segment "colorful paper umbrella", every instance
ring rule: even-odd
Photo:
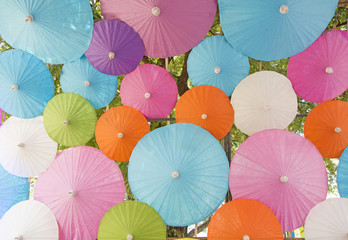
[[[54,85],[52,77],[48,69],[41,60],[38,59],[34,56],[23,51],[17,50],[10,50],[0,54],[0,107],[9,114],[22,118],[32,118],[42,114],[47,103],[54,95]]]
[[[287,70],[288,76],[292,83],[295,91],[300,97],[308,101],[315,102],[322,102],[336,98],[341,94],[348,89],[348,81],[346,77],[348,74],[348,70],[345,65],[348,61],[348,40],[345,31],[337,30],[336,29],[329,32],[324,32],[319,39],[304,51],[290,58]]]
[[[305,219],[310,209],[320,202],[326,199],[328,188],[328,179],[325,164],[319,152],[311,142],[304,138],[294,133],[283,130],[274,129],[267,130],[254,134],[241,144],[231,162],[229,179],[231,192],[233,199],[238,199],[242,198],[253,199],[262,202],[274,212],[281,224],[283,231],[291,231],[299,227],[303,226]]]
[[[46,204],[53,212],[58,222],[61,240],[82,239],[96,239],[100,221],[105,213],[114,205],[124,201],[125,187],[122,174],[116,163],[109,160],[100,150],[90,147],[82,146],[67,149],[61,152],[47,171],[40,175],[35,187],[34,198]]]
[[[123,75],[131,72],[136,68],[143,58],[144,54],[144,44],[138,33],[132,28],[125,23],[115,20],[104,20],[96,23],[94,27],[92,41],[90,46],[86,52],[86,56],[92,65],[98,70],[103,73],[111,75]]]
[[[1,34],[5,41],[15,48],[24,50],[51,64],[61,64],[69,62],[82,56],[89,46],[92,37],[93,23],[93,18],[91,8],[88,1],[72,0],[48,0],[40,2],[32,0],[14,0],[10,1],[4,0],[0,0],[0,4],[3,6],[0,15],[0,24]]]
[[[208,227],[208,240],[263,240],[265,239],[270,240],[283,240],[284,238],[280,224],[277,218],[271,210],[266,206],[258,201],[246,199],[238,199],[227,203],[220,208],[213,216]]]
[[[250,75],[239,83],[232,95],[231,102],[235,112],[235,124],[237,128],[248,135],[267,129],[284,129],[295,119],[297,112],[297,97],[293,89],[290,81],[284,76],[278,73],[269,71],[262,71]]]
[[[131,0],[126,1],[122,0],[101,0],[102,13],[105,19],[117,19],[123,21],[135,29],[139,34],[143,40],[145,45],[145,55],[156,58],[165,58],[171,56],[176,56],[186,52],[198,44],[206,35],[213,24],[215,18],[217,5],[217,0],[192,0],[188,1],[184,0],[178,0],[174,1],[170,0],[151,0],[147,1]]]
[[[51,210],[47,206],[42,203],[38,201],[32,200],[29,200],[18,203],[11,208],[6,213],[0,221],[0,229],[1,239],[6,240],[32,240],[37,239],[58,240],[59,236],[58,231],[58,227],[57,222]]]
[[[240,81],[246,77],[249,73],[250,66],[248,58],[235,50],[226,40],[224,36],[213,36],[205,39],[197,46],[193,49],[189,56],[187,64],[187,70],[191,81],[195,86],[202,85],[209,85],[217,87],[224,91],[227,96],[231,96],[232,92]]]
[[[55,142],[48,136],[44,126],[43,120],[41,116],[30,119],[21,119],[12,116],[0,127],[0,164],[10,173],[22,177],[32,177],[40,175],[43,172],[50,166],[56,156],[57,148],[57,143]]]
[[[305,121],[304,128],[304,133],[305,137],[311,141],[319,150],[323,157],[330,158],[339,158],[344,150],[348,144],[348,103],[341,101],[326,101],[328,102],[321,103],[312,109]]]
[[[0,120],[0,126],[2,126],[2,123],[6,120],[6,116],[5,111],[4,112],[1,108],[0,110],[0,117],[1,115]]]
[[[237,0],[219,0],[219,4],[221,23],[224,34],[233,47],[244,54],[255,59],[268,61],[272,60],[276,60],[292,56],[304,50],[314,42],[320,35],[324,31],[334,14],[337,6],[338,0],[304,0],[300,1],[286,0],[281,1]]]
[[[130,107],[124,106],[120,106],[112,108],[102,115],[97,122],[95,134],[98,145],[104,154],[113,160],[125,162],[129,161],[132,151],[135,146],[140,139],[146,134],[151,131],[148,123],[145,117],[138,111]]]
[[[96,109],[103,108],[111,102],[115,96],[118,84],[118,80],[116,76],[112,76],[104,74],[96,70],[89,62],[85,56],[82,56],[81,58],[71,63],[67,64],[63,66],[60,79],[61,87],[64,92],[72,92],[78,94],[83,97],[87,99],[92,105]]]
[[[348,147],[346,147],[341,156],[339,160],[338,166],[337,169],[337,179],[338,191],[341,197],[347,198],[348,196]]]
[[[348,238],[348,223],[347,219],[348,211],[348,199],[344,198],[336,198],[332,199],[328,199],[320,203],[313,208],[309,213],[306,219],[305,226],[305,234],[306,240],[344,240]]]
[[[65,93],[55,96],[47,105],[43,113],[45,127],[48,134],[52,139],[60,144],[67,146],[75,146],[82,145],[89,141],[93,137],[96,123],[97,120],[95,112],[92,105],[84,98],[74,93]]]
[[[226,136],[233,124],[234,118],[234,111],[228,97],[224,93],[224,92],[217,88],[212,86],[202,85],[191,89],[181,96],[176,107],[176,111],[175,115],[177,123],[186,122],[200,126],[211,133],[215,138],[220,139]]]
[[[166,227],[162,220],[160,215],[151,207],[144,203],[136,201],[127,201],[119,204],[111,208],[104,216],[101,221],[98,232],[98,240],[108,239],[119,240],[141,239],[144,240],[162,240],[166,239]]]
[[[167,225],[176,226],[185,226],[197,223],[209,217],[217,209],[224,199],[228,186],[228,163],[226,155],[218,141],[207,131],[198,126],[187,123],[178,123],[157,129],[149,133],[142,138],[135,147],[131,156],[128,171],[128,176],[130,187],[136,199],[152,206],[161,216]]]
[[[178,90],[174,79],[169,72],[162,68],[155,65],[147,64],[143,65],[139,65],[137,69],[124,77],[121,85],[120,94],[122,102],[125,106],[129,106],[138,110],[148,118],[162,118],[168,116],[174,108],[178,98]]]
[[[1,219],[5,212],[16,203],[26,200],[29,198],[29,183],[27,178],[18,177],[9,173],[0,165],[0,219]]]

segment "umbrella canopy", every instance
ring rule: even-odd
[[[319,152],[311,142],[304,138],[294,133],[283,130],[273,129],[267,130],[254,134],[241,144],[231,162],[229,179],[230,183],[230,188],[233,199],[238,199],[242,198],[253,199],[262,202],[274,212],[281,224],[283,231],[291,231],[304,225],[305,218],[312,207],[318,203],[326,199],[328,188],[328,179],[325,164]]]
[[[88,1],[72,0],[48,0],[40,2],[32,0],[14,0],[10,1],[4,0],[0,0],[0,5],[3,6],[0,15],[0,24],[1,34],[4,40],[14,48],[21,49],[30,53],[50,64],[61,64],[69,62],[82,56],[89,46],[92,37],[93,25],[93,18],[91,8]]]
[[[48,135],[45,129],[42,117],[41,116],[30,119],[21,119],[12,116],[0,127],[0,164],[10,173],[22,177],[32,177],[40,175],[43,172],[50,166],[56,156],[57,148],[57,143],[52,140]]]
[[[216,139],[221,139],[227,135],[233,125],[234,117],[234,111],[228,97],[224,93],[224,92],[217,88],[212,86],[202,85],[191,89],[181,96],[176,107],[176,111],[175,115],[177,123],[186,122],[200,126],[211,133]]]
[[[131,73],[125,76],[122,82],[120,90],[120,94],[122,102],[125,106],[129,106],[138,110],[148,118],[162,118],[168,116],[174,108],[178,98],[178,91],[176,83],[174,79],[169,72],[162,68],[155,65],[146,64],[144,65],[139,65],[137,69]]]
[[[250,67],[249,60],[248,58],[235,50],[227,41],[224,36],[214,36],[205,39],[197,46],[190,53],[187,64],[187,69],[190,80],[195,86],[204,85],[211,85],[220,88],[228,96],[230,96],[239,82],[243,79],[248,76]]]
[[[305,137],[311,141],[319,150],[323,157],[330,158],[339,158],[344,150],[348,144],[348,103],[341,101],[326,101],[328,102],[321,103],[312,109],[308,115],[305,121],[304,128],[304,133]]]
[[[341,197],[347,198],[348,196],[348,153],[348,147],[346,147],[341,156],[339,160],[338,166],[337,169],[337,179],[338,191]]]
[[[324,32],[319,39],[304,51],[290,58],[287,70],[288,76],[293,85],[295,92],[302,98],[308,101],[315,102],[322,102],[336,98],[341,94],[348,89],[348,81],[346,77],[348,74],[348,70],[345,65],[348,61],[348,40],[345,31],[335,29],[329,32]]]
[[[131,239],[154,240],[162,240],[166,239],[166,227],[160,215],[151,207],[144,203],[136,201],[129,201],[118,204],[110,209],[104,216],[101,221],[98,232],[98,240],[108,239],[119,240]]]
[[[283,240],[284,238],[280,224],[277,218],[271,210],[266,206],[264,204],[254,200],[244,199],[237,199],[229,202],[223,205],[213,216],[208,227],[208,240],[248,240],[250,239],[255,240]]]
[[[132,72],[138,65],[141,61],[144,55],[144,44],[138,33],[132,28],[125,23],[115,20],[105,20],[95,23],[93,32],[93,36],[91,44],[86,52],[86,56],[92,65],[100,72],[111,75],[123,75]]]
[[[27,200],[29,197],[29,182],[27,178],[18,177],[9,173],[0,165],[0,220],[7,210],[15,204],[22,201]]]
[[[1,239],[6,240],[32,240],[37,239],[54,240],[58,240],[59,236],[58,231],[58,227],[57,222],[51,210],[47,206],[42,203],[38,201],[32,200],[29,200],[18,203],[9,209],[0,221],[0,229]]]
[[[82,145],[89,141],[93,137],[97,118],[93,107],[85,98],[73,93],[65,93],[55,96],[47,105],[43,113],[45,127],[48,134],[52,139],[60,144],[67,146],[75,146]]]
[[[19,50],[10,50],[0,54],[0,107],[5,111],[11,115],[22,118],[32,118],[42,114],[47,103],[54,95],[54,89],[55,89],[52,77],[48,69],[41,60],[30,54]]]
[[[105,19],[117,19],[123,21],[135,29],[139,34],[143,40],[145,45],[145,55],[150,57],[159,58],[165,58],[171,56],[176,56],[186,52],[198,44],[206,35],[213,24],[215,18],[217,5],[217,0],[207,0],[203,1],[199,0],[178,0],[174,1],[170,0],[150,0],[146,1],[132,0],[125,1],[123,0],[102,0],[101,3],[102,12]]]
[[[144,136],[135,147],[131,156],[128,171],[128,176],[130,187],[136,199],[152,206],[161,216],[166,224],[173,226],[185,226],[197,223],[205,219],[215,212],[224,199],[228,188],[228,163],[226,155],[218,141],[207,131],[198,126],[187,123],[177,123],[157,129]]]
[[[320,35],[324,31],[334,14],[337,6],[338,0],[304,0],[300,1],[286,0],[281,1],[237,0],[219,0],[219,5],[221,24],[222,28],[227,39],[234,48],[246,55],[255,59],[267,61],[281,59],[292,56],[304,50],[312,44]]]
[[[125,187],[122,174],[116,163],[109,160],[100,150],[90,147],[82,146],[67,149],[61,152],[47,171],[40,175],[35,187],[34,198],[46,204],[53,212],[58,222],[61,240],[82,239],[96,239],[99,223],[105,213],[114,205],[124,201],[125,191]]]
[[[347,239],[348,235],[348,223],[347,219],[348,213],[348,199],[344,198],[334,198],[332,199],[328,199],[320,203],[313,208],[309,213],[306,219],[305,226],[305,232],[306,240],[343,240]]]
[[[297,97],[293,89],[290,81],[284,76],[278,73],[269,71],[262,71],[250,75],[239,83],[231,97],[231,102],[235,112],[235,124],[237,128],[248,135],[267,129],[284,129],[295,119],[297,112]]]
[[[138,111],[130,107],[124,106],[120,106],[112,108],[102,115],[99,119],[97,123],[95,132],[96,140],[100,149],[105,155],[114,160],[124,162],[128,162],[134,147],[141,138],[150,131],[150,127],[145,117]]]
[[[85,56],[82,56],[81,58],[71,63],[69,63],[63,66],[60,79],[61,87],[64,92],[72,92],[77,94],[87,99],[92,105],[96,109],[102,108],[109,104],[113,100],[115,96],[118,84],[118,80],[116,76],[112,76],[104,74],[96,70],[89,62]]]

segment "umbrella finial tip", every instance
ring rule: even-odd
[[[201,118],[204,120],[206,120],[208,116],[206,115],[208,114],[202,114]]]
[[[265,111],[270,111],[270,105],[265,105],[263,109]]]
[[[14,238],[14,240],[23,240],[23,238],[20,234],[20,236]]]
[[[118,132],[118,138],[123,138],[124,136],[124,134],[120,132],[119,134]]]
[[[111,60],[115,58],[115,53],[113,52],[109,52],[109,59]]]
[[[69,195],[73,197],[75,197],[77,193],[76,192],[75,190],[71,190],[70,192],[69,190]]]
[[[218,74],[221,72],[221,68],[220,67],[216,67],[214,70],[215,73]]]
[[[132,234],[128,234],[127,236],[127,240],[133,240],[133,235]]]
[[[84,83],[85,86],[89,86],[90,84],[90,83],[87,79]]]
[[[70,121],[68,120],[66,120],[62,123],[65,125],[69,125],[70,123]]]
[[[154,7],[153,6],[152,11],[153,16],[159,16],[160,14],[160,8],[158,7]]]
[[[151,94],[147,92],[147,94],[146,92],[144,96],[147,100],[148,99],[151,97]]]
[[[282,5],[280,8],[280,12],[283,14],[287,14],[289,10],[288,6],[286,5]]]
[[[24,143],[19,143],[17,146],[20,148],[24,148],[25,144],[24,146]]]
[[[19,89],[18,85],[12,85],[11,89],[14,90],[18,90]]]
[[[32,15],[28,14],[25,16],[25,22],[33,22],[34,19]]]
[[[328,67],[325,69],[326,73],[331,74],[334,72],[334,71],[332,67]]]
[[[288,182],[288,177],[286,176],[281,176],[280,180],[283,184],[284,183]]]
[[[340,127],[336,127],[334,131],[337,133],[341,133],[342,129]]]
[[[243,240],[250,240],[250,237],[248,235],[244,235],[243,238]]]
[[[179,177],[179,172],[178,171],[174,171],[172,174],[172,177],[176,179],[177,178]]]

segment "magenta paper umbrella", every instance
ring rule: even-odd
[[[262,202],[272,210],[277,217],[281,224],[283,231],[291,231],[304,225],[305,219],[309,211],[318,203],[326,199],[328,188],[328,179],[325,165],[321,155],[314,145],[307,139],[289,131],[275,129],[261,131],[253,135],[243,142],[232,159],[229,176],[230,189],[234,199],[239,199],[243,198],[252,199]]]
[[[95,23],[91,44],[85,54],[89,62],[100,72],[111,75],[123,75],[132,72],[138,65],[141,61],[144,55],[144,44],[138,33],[133,28],[122,22],[115,20],[103,20]]]
[[[148,0],[144,1],[140,0],[101,0],[101,7],[103,15],[106,19],[117,19],[126,23],[135,29],[139,33],[145,44],[145,55],[156,58],[165,58],[171,56],[176,56],[186,52],[195,46],[206,36],[214,21],[217,7],[217,0],[160,0]]]
[[[304,51],[290,58],[288,66],[288,77],[292,83],[294,89],[298,96],[308,101],[319,103],[334,99],[348,89],[348,70],[347,66],[348,60],[348,40],[345,31],[335,29],[329,32],[325,31],[313,44]]]
[[[147,118],[162,118],[168,116],[174,108],[178,98],[178,90],[174,79],[169,72],[162,68],[155,65],[146,64],[144,65],[139,65],[137,69],[131,73],[125,76],[122,82],[120,90],[120,94],[122,102],[125,106],[129,106],[134,108],[141,112]]]
[[[98,227],[103,216],[112,206],[124,201],[125,193],[125,187],[122,174],[117,164],[109,159],[99,150],[91,147],[82,146],[67,149],[58,154],[55,160],[48,170],[41,175],[39,177],[35,187],[34,198],[46,204],[52,211],[57,219],[60,235],[59,240],[86,239],[97,239]]]

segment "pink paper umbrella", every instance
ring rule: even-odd
[[[311,142],[303,137],[294,133],[283,130],[272,129],[262,131],[253,135],[243,142],[232,159],[229,177],[230,189],[234,199],[239,199],[244,198],[256,200],[262,202],[274,212],[281,224],[283,231],[291,231],[302,226],[309,211],[318,203],[326,199],[328,188],[328,179],[325,164],[319,152]]]
[[[117,19],[126,23],[135,29],[139,33],[145,44],[145,55],[157,58],[164,58],[179,55],[188,51],[198,44],[206,35],[213,24],[215,18],[217,5],[217,0],[141,0],[101,0],[101,5],[103,16],[107,19]]]
[[[134,108],[141,112],[147,118],[162,118],[168,116],[174,108],[178,98],[178,90],[174,78],[164,69],[155,65],[147,64],[143,65],[139,65],[137,69],[131,73],[125,76],[122,82],[120,90],[120,94],[122,102],[125,106],[129,106]]]
[[[122,174],[116,163],[107,158],[100,150],[90,147],[82,146],[67,149],[58,154],[55,160],[48,170],[41,175],[39,177],[35,187],[34,198],[46,204],[52,211],[57,219],[60,235],[59,240],[88,239],[97,239],[98,226],[104,214],[113,206],[124,201],[125,191],[125,187]]]
[[[320,103],[325,101],[334,99],[348,89],[348,69],[347,65],[348,61],[348,40],[345,31],[337,30],[332,30],[329,32],[325,32],[309,47],[304,51],[290,58],[288,66],[288,77],[291,81],[294,89],[298,96],[308,101]]]

